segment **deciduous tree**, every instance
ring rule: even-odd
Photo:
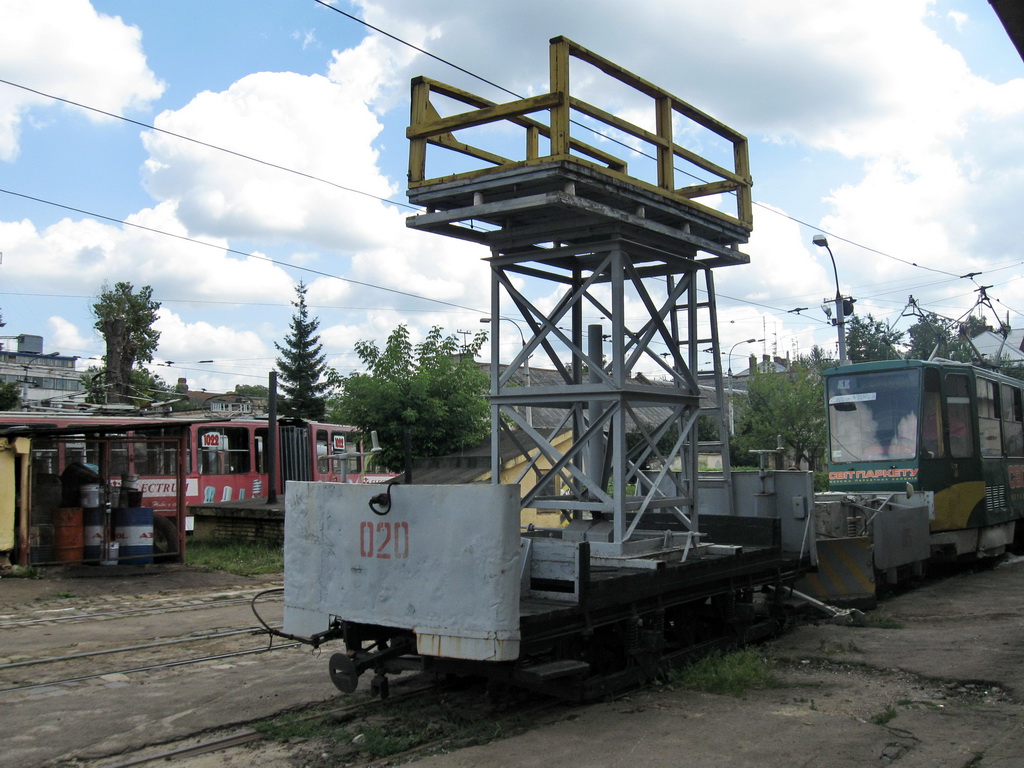
[[[139,364],[152,361],[161,334],[153,327],[161,304],[152,299],[152,288],[144,285],[136,294],[131,282],[116,282],[113,288],[104,285],[92,308],[95,319],[94,328],[103,336],[106,345],[105,364],[105,378],[107,402],[120,403],[131,403],[130,380],[133,369]]]
[[[364,432],[377,431],[382,449],[378,460],[387,468],[398,470],[403,468],[404,430],[411,429],[413,453],[417,457],[441,456],[475,445],[488,434],[489,426],[489,408],[485,396],[488,385],[488,376],[472,359],[487,338],[482,331],[465,347],[453,336],[443,336],[441,328],[433,327],[421,344],[414,345],[404,324],[391,333],[383,350],[370,340],[356,343],[356,351],[367,370],[340,378],[340,394],[331,402],[331,420],[355,426]]]
[[[899,348],[905,333],[888,327],[885,323],[876,319],[870,313],[864,318],[855,315],[847,324],[847,354],[850,362],[854,363],[903,358]]]
[[[822,380],[819,371],[806,361],[797,359],[787,371],[777,372],[773,369],[755,370],[747,381],[747,402],[738,421],[736,440],[738,447],[744,450],[772,449],[776,446],[777,436],[781,436],[783,445],[797,462],[805,461],[810,469],[816,469],[823,454],[826,440],[825,417]]]

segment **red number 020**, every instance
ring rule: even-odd
[[[407,522],[377,522],[363,521],[360,525],[360,555],[367,558],[390,559],[398,559],[407,558],[409,554],[409,527]]]

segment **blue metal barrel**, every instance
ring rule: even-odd
[[[85,561],[98,561],[102,559],[103,554],[105,515],[105,509],[101,507],[87,508],[83,508],[84,557]]]
[[[130,507],[113,510],[114,535],[119,547],[118,556],[121,564],[128,565],[153,563],[153,509],[146,507]]]

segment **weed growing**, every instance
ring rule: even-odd
[[[281,546],[258,542],[218,541],[200,541],[189,542],[186,549],[186,564],[207,571],[222,571],[236,575],[245,576],[280,573],[283,571],[283,550]]]
[[[867,613],[864,626],[877,629],[902,629],[902,624],[893,617],[883,611],[875,610]]]
[[[892,720],[897,716],[898,712],[895,706],[891,705],[887,705],[886,709],[876,715],[872,716],[871,721],[873,724],[880,725],[886,724]]]
[[[776,687],[782,685],[774,672],[775,662],[752,649],[748,648],[728,653],[713,653],[686,667],[672,672],[669,678],[669,685],[681,688],[741,697],[750,689]]]

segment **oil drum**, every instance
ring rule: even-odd
[[[122,564],[147,564],[153,562],[153,509],[148,507],[127,507],[113,510],[114,537],[119,546],[119,557]]]
[[[101,507],[83,508],[84,554],[85,561],[100,561],[103,557],[104,534],[105,520],[105,509]]]
[[[84,549],[83,511],[81,507],[61,507],[56,510],[54,516],[54,554],[57,562],[79,562],[83,559]]]

